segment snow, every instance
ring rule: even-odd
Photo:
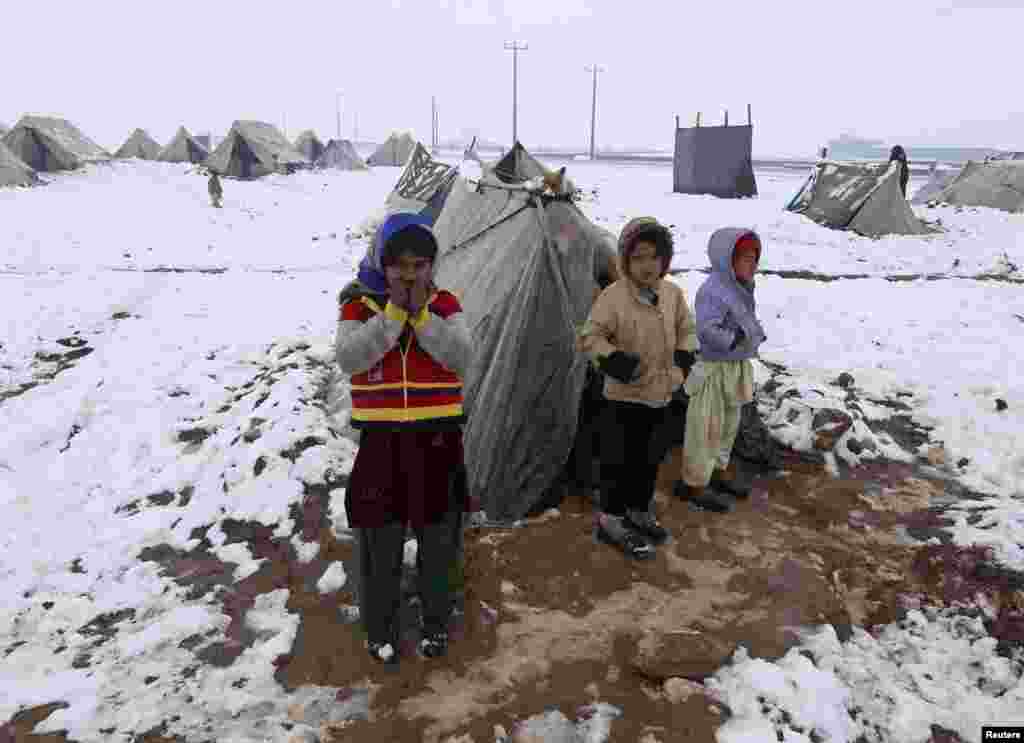
[[[166,734],[222,740],[283,740],[289,704],[331,704],[336,690],[305,687],[289,695],[274,680],[273,658],[290,650],[299,618],[286,610],[287,590],[261,595],[244,617],[258,639],[228,668],[201,665],[192,677],[182,674],[197,661],[179,642],[194,635],[221,642],[230,620],[209,597],[191,599],[157,563],[139,561],[146,547],[197,548],[192,529],[207,526],[211,553],[232,567],[236,583],[262,566],[244,543],[229,543],[222,520],[256,521],[291,539],[302,560],[313,560],[320,548],[299,538],[291,511],[312,487],[324,488],[326,470],[348,474],[357,448],[348,425],[348,387],[331,362],[338,290],[352,276],[399,168],[273,176],[252,183],[225,180],[224,209],[209,208],[205,179],[190,166],[132,160],[51,176],[49,185],[31,190],[0,190],[0,289],[8,322],[0,346],[0,396],[38,384],[0,403],[0,591],[0,647],[13,648],[0,666],[0,721],[29,706],[62,700],[70,706],[51,715],[36,732],[66,728],[71,740],[124,740],[176,716]],[[707,238],[715,228],[733,224],[756,228],[765,245],[761,269],[872,277],[824,282],[764,275],[758,279],[759,312],[768,333],[762,357],[789,370],[776,394],[797,389],[806,408],[777,435],[806,448],[809,411],[843,404],[834,380],[841,371],[853,374],[864,413],[847,436],[867,437],[866,422],[894,413],[865,401],[901,394],[915,423],[928,426],[950,461],[970,460],[950,476],[992,496],[981,522],[951,526],[955,542],[988,544],[1004,564],[1024,568],[1024,379],[1018,374],[1024,342],[1024,297],[1018,284],[976,280],[981,273],[1024,279],[1024,216],[979,209],[914,209],[946,230],[937,236],[870,239],[830,230],[782,210],[807,174],[759,171],[760,198],[735,201],[674,195],[666,165],[572,162],[568,172],[588,192],[580,208],[614,233],[635,214],[653,214],[674,227],[676,280],[692,300],[705,274]],[[877,740],[917,739],[929,719],[977,740],[975,721],[1018,720],[1024,701],[1019,672],[994,652],[982,629],[954,616],[922,616],[909,624],[839,645],[825,631],[807,641],[815,663],[793,652],[773,664],[743,657],[717,675],[720,693],[744,710],[722,728],[720,741],[765,740],[779,725],[745,700],[766,693],[800,725],[852,741],[860,723],[842,716],[854,704],[889,731]],[[98,616],[130,611],[103,643],[78,631]],[[343,487],[329,490],[331,523],[339,538],[350,539]],[[589,714],[573,730],[598,741],[610,715]],[[340,563],[333,563],[319,582],[321,592],[337,591],[347,580]],[[895,274],[944,274],[941,280],[887,281]],[[770,414],[779,424],[801,405],[790,400]],[[83,341],[87,355],[61,361]],[[756,365],[759,385],[769,380],[768,366]],[[875,436],[885,456],[901,454]],[[76,657],[89,653],[88,667],[72,667]],[[188,269],[183,273],[142,271],[162,267]],[[808,739],[788,728],[785,740]]]

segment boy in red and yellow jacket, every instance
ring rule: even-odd
[[[339,294],[340,313],[335,354],[341,370],[352,377],[352,426],[361,430],[360,444],[346,494],[346,508],[350,525],[358,530],[360,550],[360,610],[371,656],[383,662],[397,662],[401,572],[406,525],[412,525],[418,539],[419,589],[423,613],[423,637],[419,650],[428,657],[443,655],[447,648],[447,624],[450,611],[448,575],[455,556],[456,536],[450,517],[465,508],[462,427],[464,421],[462,380],[471,357],[470,333],[456,296],[433,285],[432,274],[438,247],[427,219],[417,214],[399,213],[386,218],[359,270],[359,278]]]

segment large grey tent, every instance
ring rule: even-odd
[[[405,166],[416,147],[416,142],[408,132],[400,134],[393,132],[384,143],[380,145],[372,155],[367,159],[367,163],[372,166]]]
[[[299,153],[276,127],[268,123],[256,121],[239,120],[234,122],[228,134],[210,156],[205,164],[209,169],[221,175],[244,179],[255,178],[276,172],[288,173],[301,168],[308,168],[311,164]]]
[[[351,141],[330,139],[321,154],[314,163],[316,168],[330,168],[342,170],[367,170],[368,166],[355,149]]]
[[[210,153],[199,143],[193,137],[183,125],[178,130],[174,138],[161,150],[156,159],[162,162],[183,163],[181,162],[201,163],[206,161]]]
[[[790,211],[803,214],[817,223],[833,228],[849,230],[870,237],[893,234],[914,235],[930,234],[935,230],[916,217],[903,196],[899,184],[899,163],[860,163],[820,161],[802,188],[786,208]]]
[[[933,201],[937,195],[955,180],[959,174],[960,169],[946,170],[935,169],[930,172],[928,181],[917,190],[910,201],[914,205],[923,205]]]
[[[706,194],[726,198],[754,196],[758,193],[752,165],[752,125],[736,126],[711,126],[676,129],[673,168],[673,192],[688,194]]]
[[[87,163],[107,161],[111,156],[67,120],[52,117],[34,116],[23,116],[1,141],[21,160],[36,171],[45,172],[76,169]]]
[[[435,273],[436,283],[458,295],[472,332],[475,360],[464,381],[467,418],[464,437],[469,487],[492,519],[520,518],[543,499],[562,471],[574,443],[587,361],[577,349],[577,333],[590,311],[599,274],[617,254],[615,236],[590,222],[570,200],[531,193],[506,172],[501,175],[487,167],[477,185],[457,175],[452,179],[434,227],[440,246]],[[438,193],[444,175],[434,180],[434,194]]]
[[[944,189],[933,196],[932,200],[953,205],[989,207],[1009,212],[1024,212],[1024,161],[1013,160],[983,162],[969,161],[963,168],[956,179]]]
[[[295,143],[295,149],[302,153],[311,163],[315,163],[324,151],[324,144],[312,130],[306,130],[300,134]]]
[[[136,158],[146,160],[156,160],[161,150],[161,146],[142,129],[137,128],[117,151],[114,156],[119,159],[126,158]]]
[[[39,184],[40,180],[33,169],[26,164],[0,141],[0,187],[29,186]]]

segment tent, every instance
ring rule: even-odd
[[[673,192],[688,194],[706,194],[726,198],[757,196],[757,187],[752,165],[752,124],[736,126],[711,126],[676,129],[673,165]]]
[[[934,200],[935,196],[953,182],[959,174],[960,169],[950,170],[943,170],[935,169],[930,172],[928,181],[918,189],[910,200],[911,204],[920,205],[926,204]]]
[[[458,295],[472,332],[475,360],[463,383],[467,416],[464,438],[469,487],[492,519],[519,519],[545,497],[564,467],[574,443],[587,360],[577,349],[577,333],[589,314],[599,274],[616,255],[616,237],[593,224],[569,199],[539,194],[488,167],[476,184],[454,173],[433,228],[440,246],[435,272],[436,283]],[[440,183],[436,177],[416,201],[421,202],[426,192],[439,193]],[[407,170],[398,186],[406,188],[403,198],[416,195],[408,191]]]
[[[266,122],[240,120],[234,122],[228,134],[210,156],[206,163],[209,169],[221,175],[244,179],[255,178],[276,172],[290,173],[297,169],[310,167],[310,163],[291,144],[275,126]]]
[[[400,134],[393,132],[384,143],[380,145],[374,153],[368,158],[367,163],[372,166],[405,166],[416,146],[416,142],[408,132]]]
[[[494,175],[500,180],[507,183],[517,183],[543,176],[548,170],[529,153],[521,143],[517,140],[506,154],[490,167]]]
[[[209,152],[198,142],[192,136],[183,125],[178,130],[174,138],[161,150],[156,159],[162,162],[180,163],[184,162],[195,163],[203,163],[209,156]]]
[[[982,163],[971,161],[967,163],[953,182],[932,197],[933,201],[956,205],[989,207],[1009,212],[1024,212],[1024,161],[1014,160],[1002,160]]]
[[[790,211],[803,214],[814,221],[828,227],[849,230],[870,237],[892,234],[917,235],[931,234],[935,230],[916,217],[903,196],[899,184],[899,162],[860,163],[820,161],[805,184],[786,208]]]
[[[193,137],[194,141],[204,148],[207,152],[211,152],[211,147],[212,135],[208,133],[206,133],[199,135],[194,135]]]
[[[0,141],[0,187],[37,185],[41,182],[33,169],[26,164]]]
[[[117,151],[114,156],[119,159],[124,158],[136,158],[146,160],[155,160],[161,151],[160,145],[154,140],[142,129],[135,129],[134,131],[121,147]]]
[[[0,124],[0,137],[3,137],[10,129],[5,124],[1,123]]]
[[[387,212],[404,211],[415,211],[428,216],[433,220],[437,219],[445,204],[457,174],[457,169],[435,160],[423,144],[417,142],[405,168],[396,185],[386,202]]]
[[[21,160],[36,171],[45,172],[77,169],[86,163],[107,161],[111,156],[67,120],[52,117],[34,116],[24,116],[1,140]]]
[[[306,130],[300,134],[295,143],[295,149],[302,153],[311,163],[315,163],[324,151],[324,144],[312,130]]]
[[[315,162],[315,168],[332,168],[342,170],[367,170],[368,166],[355,149],[351,141],[330,139],[320,155]]]

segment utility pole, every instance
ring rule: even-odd
[[[596,64],[590,67],[584,68],[593,73],[592,111],[590,145],[590,159],[595,161],[595,134],[596,112],[596,102],[597,78],[598,72],[602,72],[605,70]]]
[[[519,51],[524,51],[528,49],[528,45],[524,43],[520,46],[518,42],[505,42],[504,49],[513,51],[513,118],[513,145],[518,141],[517,132],[517,59]]]
[[[341,92],[336,92],[336,133],[337,139],[341,140],[341,121],[340,104]]]

